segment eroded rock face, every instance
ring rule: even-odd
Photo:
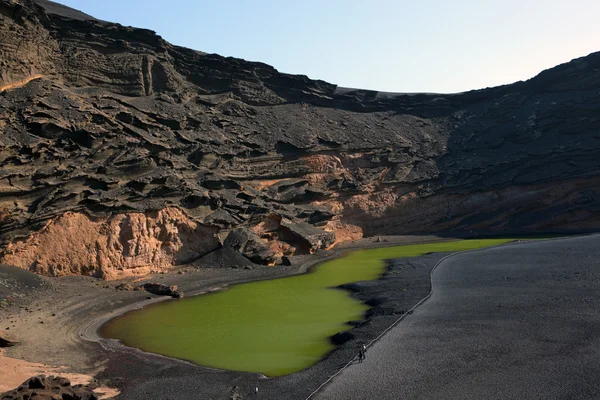
[[[184,262],[217,245],[209,238],[216,230],[222,242],[232,232],[236,250],[263,264],[277,264],[293,254],[307,253],[343,241],[378,234],[483,234],[597,229],[600,222],[600,135],[600,52],[547,70],[526,82],[457,94],[396,94],[343,88],[307,77],[282,74],[268,65],[212,55],[171,45],[153,32],[99,21],[80,13],[45,2],[0,0],[0,247],[6,261],[48,274],[81,273],[107,277]],[[169,222],[148,222],[148,216],[178,208],[187,216],[174,231]]]
[[[216,229],[196,223],[176,208],[166,208],[157,212],[119,214],[108,218],[93,219],[82,213],[68,212],[50,222],[38,232],[33,233],[29,238],[8,244],[2,259],[4,263],[14,265],[46,275],[57,276],[77,274],[88,275],[109,279],[164,270],[176,265],[191,262],[221,246],[215,235]]]

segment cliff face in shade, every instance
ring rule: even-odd
[[[547,70],[527,82],[457,94],[396,94],[343,88],[303,76],[282,74],[268,65],[207,54],[169,44],[153,32],[104,22],[48,1],[0,0],[0,234],[4,261],[49,274],[83,273],[109,277],[113,271],[142,271],[157,265],[161,268],[190,260],[176,256],[182,247],[198,258],[227,242],[255,262],[278,265],[284,256],[306,253],[343,241],[376,234],[478,234],[597,229],[600,217],[600,52]],[[133,238],[115,240],[106,257],[83,256],[91,245],[119,236],[120,221],[133,219],[182,237],[163,241],[139,228],[136,252],[131,253]],[[47,243],[53,235],[72,238],[62,253],[48,257]],[[179,245],[195,240],[205,243],[201,248]],[[78,253],[78,266],[65,264]],[[89,235],[76,235],[75,227],[89,231]]]

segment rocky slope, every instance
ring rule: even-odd
[[[600,52],[545,71],[527,82],[457,94],[396,94],[342,88],[306,77],[283,74],[268,65],[194,51],[169,44],[153,32],[104,22],[48,1],[0,0],[0,233],[3,262],[51,275],[87,274],[109,278],[144,272],[196,260],[226,245],[259,264],[278,264],[295,254],[305,254],[338,242],[376,234],[477,234],[577,230],[594,230],[600,222]]]

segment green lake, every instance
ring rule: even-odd
[[[361,320],[369,307],[351,297],[348,292],[334,288],[342,284],[379,278],[384,272],[386,259],[417,256],[432,252],[444,252],[468,250],[506,243],[515,239],[482,239],[400,246],[354,251],[342,257],[321,263],[305,274],[282,278],[235,285],[224,291],[160,303],[116,317],[102,327],[102,336],[121,340],[126,345],[171,357],[187,360],[200,365],[222,369],[263,373],[268,376],[281,376],[302,370],[315,364],[335,348],[329,339],[332,335],[351,328],[347,321]]]

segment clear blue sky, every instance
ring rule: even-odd
[[[455,92],[509,83],[530,78],[542,70],[584,55],[600,50],[600,0],[209,0],[55,0],[104,20],[153,30],[172,43],[207,52],[264,62],[283,72],[307,75],[311,78],[325,80],[342,86],[399,92]]]

